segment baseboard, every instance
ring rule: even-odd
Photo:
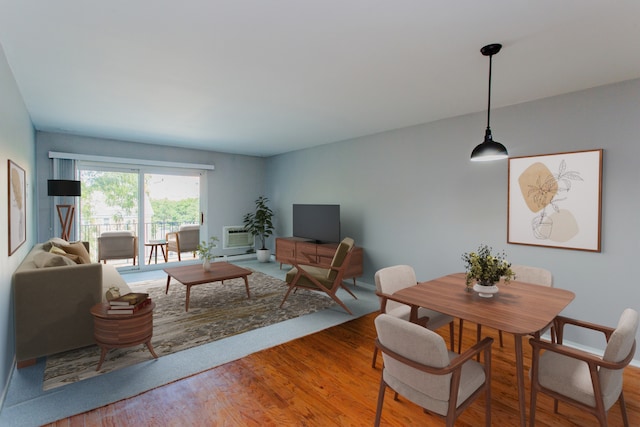
[[[0,410],[4,407],[4,403],[8,393],[10,383],[13,376],[14,372],[16,369],[16,360],[15,355],[14,355],[10,368],[8,372],[7,379],[5,383],[2,388],[0,395]]]

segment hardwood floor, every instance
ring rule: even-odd
[[[372,369],[371,361],[375,331],[373,324],[375,313],[315,334],[301,338],[147,392],[135,397],[49,424],[53,427],[76,426],[303,426],[369,426],[373,424],[381,369]],[[487,330],[484,335],[496,337],[493,347],[492,410],[492,426],[516,426],[518,422],[513,336],[504,333],[504,348],[498,346],[497,331]],[[393,394],[388,392],[385,400],[381,426],[405,426],[416,425],[443,426],[444,422],[437,417],[425,414],[419,407],[404,399],[393,401]],[[537,401],[536,426],[597,426],[595,417],[561,403],[558,414],[553,414],[553,401],[542,394]],[[640,368],[628,367],[625,372],[624,391],[630,426],[640,426]],[[480,397],[459,418],[456,426],[484,426],[484,398]],[[465,322],[463,349],[472,345],[475,338],[475,325]],[[615,404],[609,412],[609,426],[622,426],[619,404]],[[530,367],[530,345],[525,343],[525,369]],[[440,331],[447,340],[448,332],[444,327]]]

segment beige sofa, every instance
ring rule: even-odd
[[[105,293],[112,286],[118,287],[121,294],[129,293],[130,289],[115,268],[111,265],[90,262],[87,249],[80,243],[69,244],[59,239],[53,239],[49,242],[36,244],[13,274],[16,352],[18,368],[34,363],[36,358],[94,344],[93,331],[93,320],[89,310],[95,304],[105,300]],[[66,255],[50,252],[53,245],[59,253],[61,248]]]

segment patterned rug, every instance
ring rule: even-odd
[[[249,277],[251,299],[247,297],[243,279],[226,280],[223,285],[219,282],[200,285],[191,287],[189,311],[185,312],[186,287],[172,279],[168,295],[165,295],[166,278],[142,284],[134,284],[136,292],[148,292],[156,305],[154,312],[152,346],[159,357],[258,328],[325,309],[334,304],[333,300],[324,294],[303,290],[291,294],[282,309],[278,308],[286,290],[286,284],[280,280],[259,272],[254,271]],[[121,368],[152,359],[151,355],[144,344],[128,348],[110,350],[100,371],[96,371],[101,351],[96,345],[47,357],[42,389],[47,390],[110,372]]]

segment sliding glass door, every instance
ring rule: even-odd
[[[201,183],[204,173],[200,171],[162,168],[131,169],[116,165],[101,164],[93,162],[78,162],[79,178],[82,182],[82,195],[80,199],[80,238],[85,241],[89,241],[92,259],[98,260],[98,237],[105,232],[128,231],[137,237],[137,242],[135,266],[133,257],[106,261],[124,269],[140,268],[150,264],[163,263],[177,258],[177,254],[169,258],[163,252],[162,240],[166,239],[166,233],[177,230],[181,225],[192,224],[202,224],[205,212],[202,208],[205,204],[201,193],[202,187]],[[152,251],[162,251],[153,255]]]

